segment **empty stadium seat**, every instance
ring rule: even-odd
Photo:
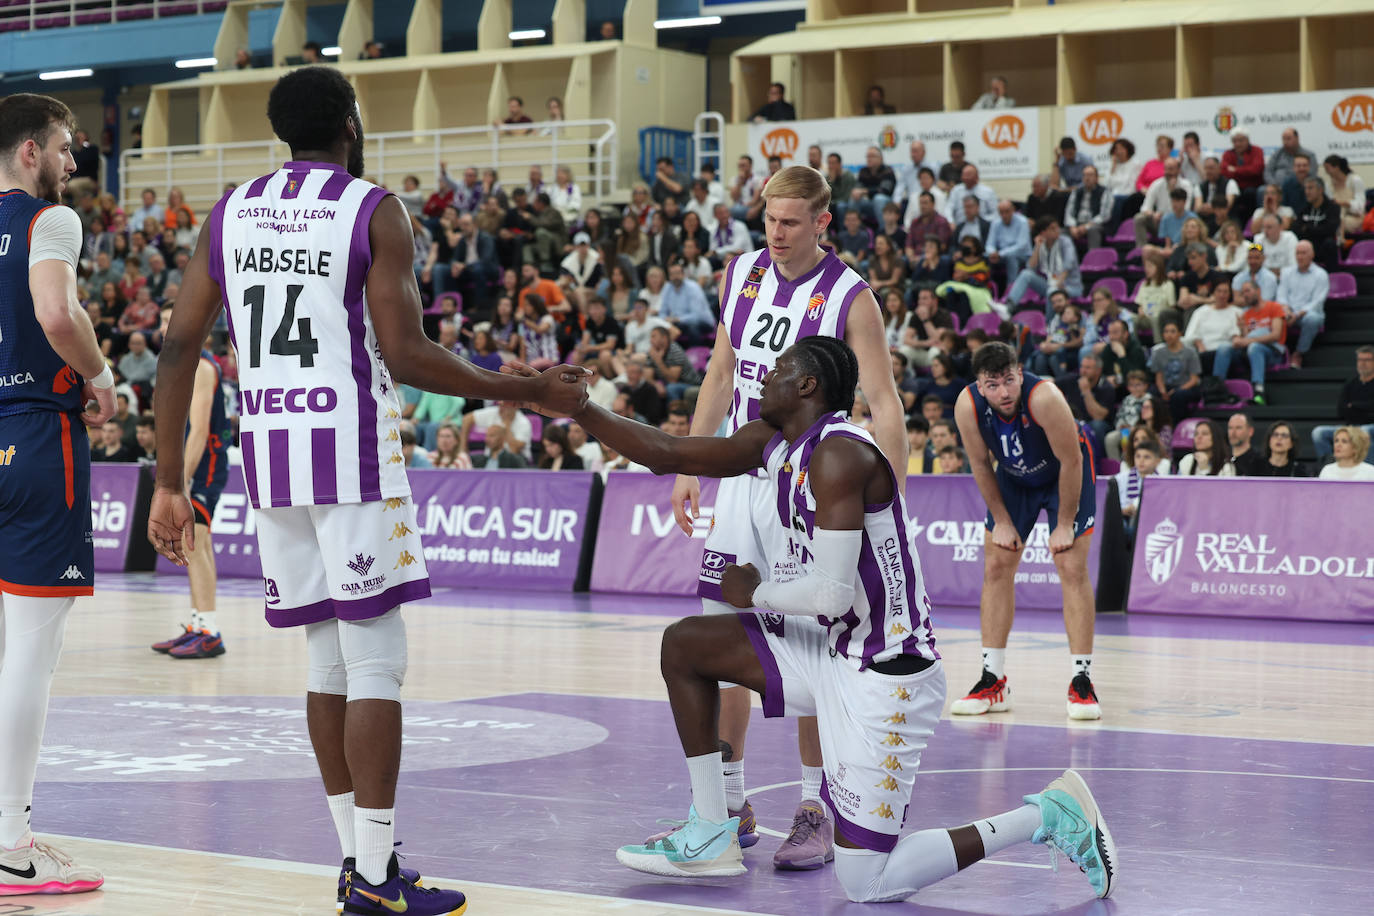
[[[1341,299],[1354,298],[1357,294],[1357,285],[1355,277],[1351,273],[1339,272],[1334,272],[1329,275],[1329,284],[1328,299]]]

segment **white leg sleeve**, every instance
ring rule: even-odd
[[[903,837],[890,853],[835,846],[835,872],[849,899],[855,902],[892,902],[904,900],[922,888],[955,874],[958,869],[953,843],[946,829],[929,829]]]
[[[0,627],[3,631],[3,654],[0,658],[0,729],[0,811],[21,810],[30,805],[52,681],[62,646],[67,618],[74,601],[71,597],[36,598],[5,594],[0,601]]]
[[[347,673],[347,697],[350,702],[363,699],[400,700],[400,692],[408,662],[405,624],[398,607],[379,617],[362,621],[338,621],[338,638]]]
[[[305,626],[309,665],[307,681],[307,691],[314,693],[344,696],[348,693],[346,666],[340,646],[339,631],[339,621],[330,619]]]

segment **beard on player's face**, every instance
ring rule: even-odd
[[[61,195],[66,175],[65,170],[59,165],[55,165],[50,157],[45,156],[41,161],[39,173],[37,179],[36,196],[56,205],[61,202]]]

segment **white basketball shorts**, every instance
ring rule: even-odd
[[[412,498],[398,497],[367,503],[260,509],[257,513],[257,531],[263,571],[267,622],[274,627],[300,626],[333,618],[356,621],[375,618],[402,604],[430,597],[431,591]]]
[[[730,564],[744,565],[751,563],[757,568],[763,581],[785,581],[797,574],[798,568],[790,558],[788,530],[780,520],[777,504],[777,488],[767,476],[743,475],[720,480],[710,526],[704,547],[697,593],[703,600],[703,611],[708,614],[736,613],[737,609],[725,603],[721,595],[720,582],[725,567]]]
[[[941,661],[912,675],[886,675],[857,668],[853,662],[830,652],[826,631],[815,618],[744,612],[739,616],[765,672],[764,716],[817,716],[825,774],[821,793],[835,814],[838,829],[852,842],[879,852],[891,852],[905,821],[922,752],[939,721],[947,689]]]

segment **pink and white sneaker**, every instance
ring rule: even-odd
[[[25,843],[16,849],[0,848],[0,896],[9,896],[35,894],[65,894],[89,892],[97,889],[104,883],[103,875],[94,869],[75,864],[71,857],[47,843],[39,841],[30,832]]]

